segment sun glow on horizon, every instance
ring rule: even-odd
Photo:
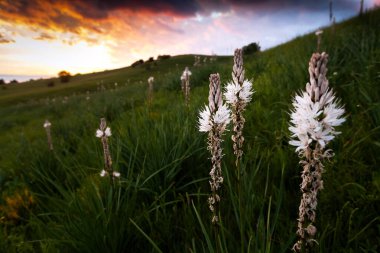
[[[10,74],[19,75],[29,73],[55,76],[59,71],[64,70],[68,71],[73,74],[80,73],[86,73],[121,67],[111,58],[110,50],[107,45],[102,43],[98,44],[90,44],[84,41],[79,41],[74,44],[70,45],[57,40],[51,41],[38,41],[32,38],[24,37],[16,37],[18,43],[14,43],[6,45],[7,49],[7,53],[0,56],[0,67],[2,74]],[[0,54],[3,51],[0,47]]]

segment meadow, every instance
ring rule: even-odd
[[[16,85],[1,85],[0,90],[0,252],[243,252],[290,252],[294,243],[300,195],[301,169],[298,156],[289,144],[289,123],[292,98],[308,81],[308,62],[316,47],[316,36],[311,33],[266,51],[244,56],[245,77],[253,80],[254,95],[245,112],[244,151],[240,181],[237,180],[230,130],[224,134],[222,165],[224,180],[221,190],[220,226],[211,225],[207,199],[210,193],[209,179],[210,163],[206,134],[198,132],[198,114],[207,101],[210,73],[219,73],[223,87],[230,80],[233,62],[231,56],[217,56],[215,61],[193,66],[194,55],[177,56],[133,67],[75,76],[67,83],[60,83],[57,79],[32,81]],[[380,87],[380,9],[323,29],[321,49],[329,54],[327,78],[346,109],[346,121],[339,129],[342,133],[329,145],[336,155],[325,164],[324,189],[320,192],[317,213],[317,245],[314,252],[379,252],[380,244]],[[113,168],[122,174],[113,184],[98,175],[104,166],[102,143],[95,135],[101,118],[105,118],[112,131],[109,141]],[[192,70],[190,103],[187,107],[181,91],[180,76],[187,65]],[[51,133],[54,150],[49,150],[43,125],[46,118],[51,122]],[[147,98],[147,80],[151,75],[155,79],[153,97],[150,103]],[[53,88],[46,85],[54,80]]]

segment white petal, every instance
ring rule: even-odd
[[[251,101],[252,93],[253,95],[252,86],[252,82],[245,80],[243,83],[243,84],[242,88],[239,94],[239,98],[245,102],[247,103]]]
[[[211,120],[211,114],[209,109],[206,105],[205,107],[206,108],[202,111],[200,113],[198,121],[199,121],[199,131],[202,132],[207,132],[211,130],[212,129]]]
[[[111,135],[111,130],[108,126],[105,131],[105,135],[108,137],[112,136]]]
[[[103,135],[104,134],[103,131],[102,131],[98,129],[96,132],[96,137],[101,138]]]
[[[230,121],[230,111],[227,107],[226,105],[221,105],[223,106],[219,107],[215,114],[214,119],[214,123],[219,124],[223,124],[227,125]]]
[[[114,171],[113,174],[114,177],[120,177],[120,173],[116,171]]]
[[[240,86],[235,84],[236,83],[231,82],[227,84],[224,94],[225,99],[228,104],[234,104],[238,102],[238,98],[237,95],[241,88]]]
[[[104,169],[103,169],[100,174],[101,177],[103,177],[108,174]]]

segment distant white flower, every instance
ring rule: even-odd
[[[120,177],[120,173],[116,171],[113,172],[113,177]]]
[[[100,174],[101,177],[103,177],[107,175],[108,174],[107,171],[106,171],[103,169]]]
[[[202,132],[207,132],[211,130],[212,129],[211,114],[211,113],[208,106],[207,107],[206,105],[204,110],[200,112],[199,121],[199,131]]]
[[[189,67],[186,67],[181,76],[181,80],[185,80],[190,76],[192,75],[191,71],[187,68]]]
[[[152,76],[148,78],[148,83],[150,83],[154,82],[154,76],[153,78]]]
[[[315,34],[317,36],[321,36],[319,35],[323,34],[323,30],[320,29],[316,31]]]
[[[252,89],[252,82],[247,80],[244,80],[243,84],[241,87],[239,83],[230,82],[227,84],[226,89],[224,95],[227,103],[230,104],[235,104],[240,101],[247,103],[251,101],[253,92]]]
[[[111,129],[108,127],[107,127],[104,132],[102,130],[98,129],[97,129],[96,133],[96,137],[100,138],[104,136],[110,137],[111,135]]]
[[[47,120],[46,119],[43,125],[44,128],[47,128],[51,126],[51,123]]]

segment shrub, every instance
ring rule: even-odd
[[[169,55],[159,55],[157,58],[157,60],[163,60],[171,58],[171,56]]]
[[[135,67],[143,64],[145,62],[141,59],[137,61],[132,64],[131,67]]]
[[[58,73],[58,76],[62,84],[63,83],[69,82],[69,81],[71,78],[71,74],[69,72],[65,71],[62,71]]]
[[[241,49],[243,49],[243,55],[246,55],[253,54],[261,51],[259,50],[261,49],[259,43],[253,42],[255,43],[250,43],[249,45],[245,46]]]

